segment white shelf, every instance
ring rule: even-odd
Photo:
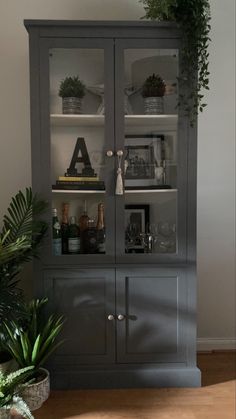
[[[90,114],[69,115],[59,114],[52,114],[51,117],[51,122],[52,126],[103,126],[104,124],[104,115]]]
[[[67,194],[105,194],[105,190],[70,190],[58,189],[54,190],[53,188],[52,193]]]
[[[176,193],[177,191],[177,189],[139,189],[141,190],[136,189],[134,190],[125,190],[125,193],[128,194],[134,194],[153,193]]]
[[[177,129],[178,117],[177,113],[172,115],[125,115],[125,126],[129,127],[132,126],[144,126],[160,128],[164,127],[173,128]],[[104,115],[94,114],[65,115],[63,114],[51,114],[51,122],[52,126],[90,126],[88,127],[103,126],[104,124]]]

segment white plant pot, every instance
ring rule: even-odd
[[[145,97],[144,100],[144,110],[145,114],[163,114],[164,112],[164,101],[163,97]]]
[[[65,97],[63,98],[62,99],[62,110],[63,114],[81,114],[82,112],[82,102],[81,98],[73,97]]]
[[[42,405],[48,398],[50,393],[50,380],[49,371],[43,368],[39,369],[44,373],[45,377],[42,381],[30,384],[25,388],[23,390],[20,395],[26,403],[31,411],[33,411],[39,409]]]

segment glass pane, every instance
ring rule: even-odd
[[[177,102],[178,50],[150,49],[127,49],[124,54],[125,72],[124,104],[125,124],[125,146],[124,161],[125,183],[125,253],[176,253],[177,249],[176,237],[177,209],[177,132],[178,116],[176,108]]]
[[[53,241],[52,250],[54,255],[68,254],[105,253],[105,181],[105,149],[104,126],[105,113],[104,104],[104,51],[100,49],[57,49],[50,50],[50,101],[51,123],[51,171],[53,218]]]

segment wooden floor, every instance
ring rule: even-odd
[[[173,388],[122,390],[92,390],[62,391],[52,392],[49,399],[42,408],[34,412],[35,419],[235,419],[236,415],[235,412],[236,383],[235,378],[235,353],[229,352],[223,353],[198,354],[198,365],[202,372],[202,388]]]

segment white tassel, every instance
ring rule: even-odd
[[[115,190],[116,195],[123,195],[124,191],[123,186],[122,171],[120,167],[117,170],[117,175],[116,188],[116,192]]]

